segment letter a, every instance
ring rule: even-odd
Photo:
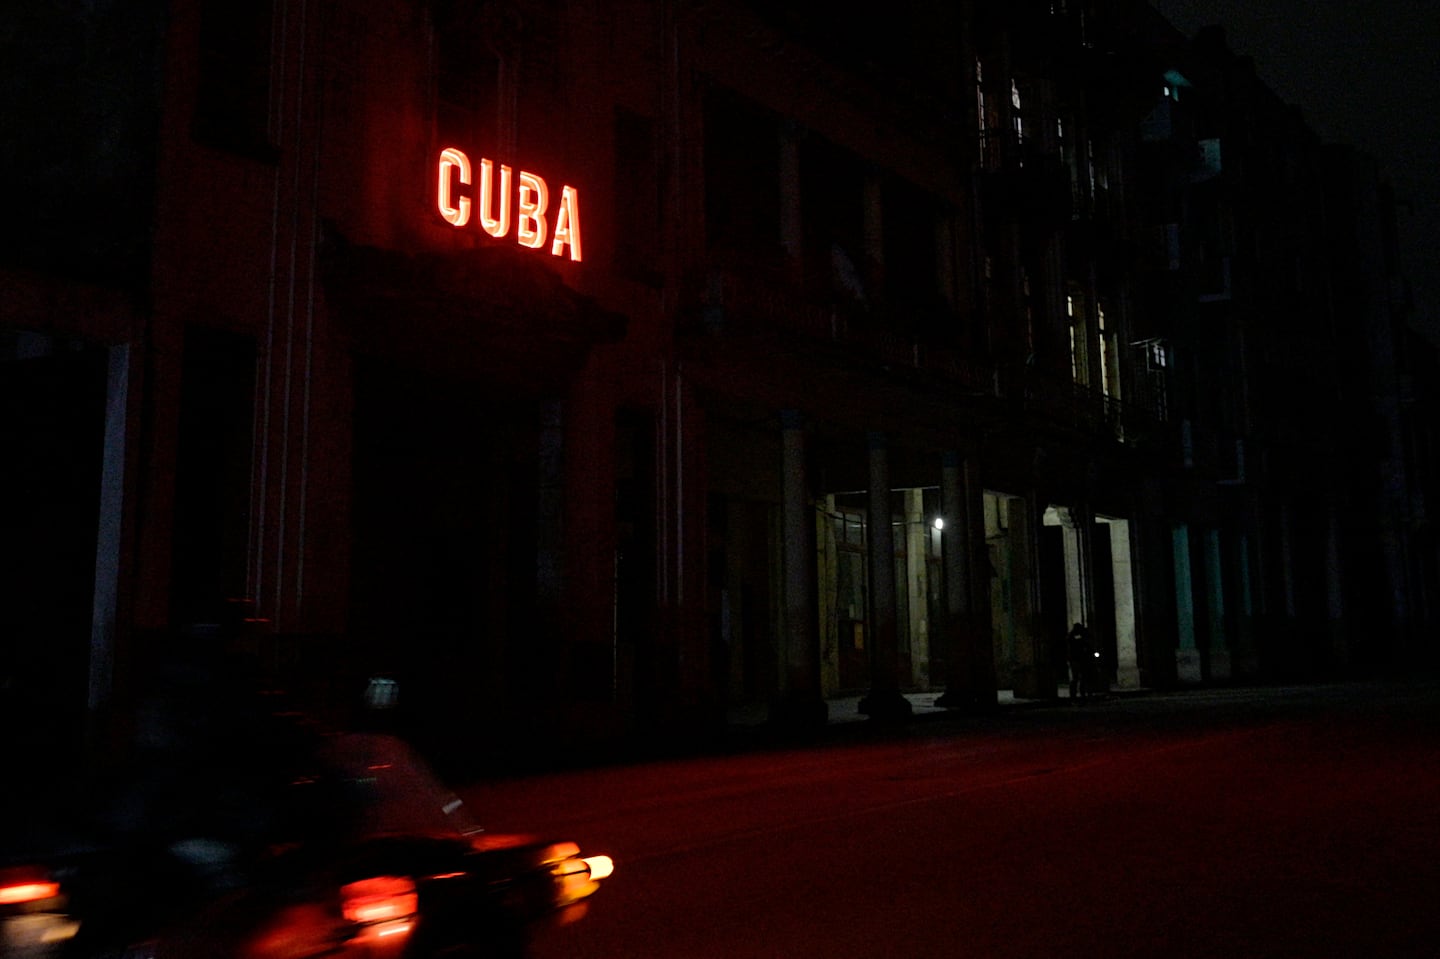
[[[566,184],[562,189],[562,196],[556,219],[551,252],[555,256],[560,256],[564,246],[570,246],[570,260],[577,262],[582,261],[582,249],[578,208],[578,195],[576,189]]]

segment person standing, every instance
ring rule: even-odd
[[[1072,700],[1086,698],[1094,694],[1095,671],[1094,666],[1095,651],[1090,631],[1082,622],[1075,622],[1067,637],[1067,649],[1070,679],[1069,684],[1069,695]]]

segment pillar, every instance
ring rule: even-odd
[[[1121,689],[1134,689],[1140,687],[1137,641],[1137,625],[1134,567],[1131,557],[1130,524],[1128,520],[1115,520],[1109,524],[1115,604],[1115,620],[1117,667],[1117,686]]]
[[[1279,571],[1282,614],[1278,623],[1272,623],[1271,628],[1275,633],[1265,638],[1273,645],[1269,658],[1273,669],[1285,674],[1293,674],[1297,671],[1303,672],[1308,666],[1304,659],[1298,620],[1298,590],[1293,522],[1294,511],[1289,500],[1282,500],[1278,505]]]
[[[1029,699],[1049,699],[1055,696],[1056,684],[1049,646],[1049,638],[1041,631],[1038,609],[1036,529],[1041,519],[1031,498],[1016,496],[1001,496],[997,499],[1005,521],[1005,550],[1003,575],[1008,577],[1009,610],[1008,615],[1015,653],[1012,683],[1016,697]]]
[[[1264,510],[1262,501],[1254,489],[1249,487],[1245,494],[1244,510],[1236,543],[1237,599],[1240,604],[1237,637],[1233,655],[1232,670],[1238,676],[1255,677],[1261,673],[1258,641],[1267,613]]]
[[[277,184],[270,228],[272,264],[269,307],[261,333],[257,373],[257,399],[253,510],[248,585],[257,612],[279,633],[335,629],[335,607],[317,604],[317,588],[333,589],[327,568],[337,565],[325,549],[316,514],[336,483],[321,455],[323,426],[312,413],[326,400],[320,395],[325,360],[323,296],[318,277],[320,156],[317,71],[305,69],[322,39],[311,18],[299,17],[278,27],[285,35],[276,48],[284,52],[276,74],[285,78],[274,94],[279,125],[274,135],[287,144],[275,174]]]
[[[860,701],[859,710],[877,720],[903,719],[911,713],[910,704],[899,691],[899,651],[897,631],[897,599],[895,577],[895,554],[887,448],[884,435],[872,432],[868,438],[869,479],[867,555],[870,591],[870,650],[871,688],[869,694]]]
[[[929,639],[930,631],[928,599],[929,593],[929,577],[928,560],[932,539],[931,525],[924,509],[924,489],[905,490],[905,516],[908,606],[910,610],[908,643],[910,654],[911,671],[906,680],[920,688],[929,688]]]
[[[969,696],[975,707],[983,709],[993,708],[997,701],[997,692],[990,595],[991,572],[984,528],[984,489],[981,479],[979,457],[972,455],[966,458],[963,470],[963,493],[966,509],[967,556],[971,557],[968,580],[971,599],[971,666]]]
[[[937,700],[937,705],[950,708],[964,708],[970,705],[969,698],[971,668],[969,647],[971,606],[968,585],[968,569],[972,561],[966,551],[968,520],[961,469],[962,459],[958,453],[950,452],[943,457],[941,495],[941,511],[945,524],[941,531],[941,538],[945,604],[947,619],[944,628],[945,693]]]
[[[86,731],[87,760],[106,755],[114,748],[111,714],[115,692],[115,671],[121,614],[122,533],[125,517],[125,470],[132,403],[130,345],[119,345],[108,349],[107,376],[91,631]]]
[[[1086,592],[1088,554],[1086,547],[1081,514],[1075,509],[1065,509],[1062,514],[1064,521],[1062,525],[1062,543],[1066,580],[1067,623],[1088,623]]]
[[[1192,571],[1189,529],[1186,524],[1179,524],[1173,528],[1172,543],[1174,558],[1175,591],[1178,638],[1178,647],[1175,654],[1176,658],[1177,678],[1180,682],[1197,683],[1202,679],[1199,651],[1196,644]]]
[[[1344,574],[1341,547],[1341,530],[1337,507],[1333,498],[1326,501],[1325,571],[1327,632],[1331,668],[1341,671],[1348,666],[1350,660],[1348,639],[1345,627]]]
[[[805,441],[802,418],[797,410],[782,411],[782,562],[783,566],[782,685],[780,701],[772,708],[772,721],[801,724],[822,723],[827,719],[827,709],[820,687],[818,644],[811,592],[811,564],[814,554],[811,538],[812,525],[805,466]]]
[[[984,533],[983,487],[980,483],[978,457],[951,452],[944,455],[942,471],[942,512],[947,523],[941,533],[947,617],[945,636],[946,690],[935,704],[944,708],[983,711],[994,707],[997,702],[989,600],[989,564]]]
[[[1227,645],[1226,624],[1227,611],[1224,584],[1221,547],[1221,532],[1217,529],[1206,530],[1205,541],[1206,563],[1206,593],[1207,599],[1209,680],[1228,680],[1231,676],[1230,652]]]

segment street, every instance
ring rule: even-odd
[[[478,784],[461,792],[490,829],[534,831],[577,839],[586,851],[612,854],[618,867],[581,922],[543,933],[534,946],[539,957],[1101,956],[1432,956],[1440,954],[1440,688],[1431,682],[1184,692],[1002,711],[982,719],[945,718],[886,731],[858,725],[803,748],[758,748],[721,755],[523,777]]]

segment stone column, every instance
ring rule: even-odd
[[[909,610],[909,635],[900,641],[909,644],[911,671],[906,681],[922,688],[929,688],[929,645],[930,625],[928,617],[929,574],[928,565],[932,533],[924,508],[924,491],[920,489],[905,490],[905,524],[907,572],[906,582]]]
[[[870,593],[869,640],[871,675],[871,691],[860,701],[859,710],[877,720],[893,720],[907,718],[911,711],[910,704],[899,691],[899,652],[897,632],[897,601],[895,577],[895,555],[887,449],[885,437],[879,433],[870,433],[868,440],[869,462],[869,494],[867,524],[867,552]]]
[[[1325,533],[1325,579],[1327,599],[1327,619],[1330,665],[1331,669],[1342,670],[1348,666],[1350,660],[1348,639],[1345,627],[1344,580],[1340,523],[1336,504],[1333,499],[1327,499],[1325,520],[1326,524]]]
[[[946,604],[949,620],[946,625],[946,690],[936,704],[949,709],[988,710],[996,705],[996,682],[990,618],[989,589],[990,568],[984,532],[983,488],[980,482],[978,457],[949,452],[944,457],[942,472],[942,510],[946,523],[942,535]]]
[[[805,439],[802,418],[797,410],[782,411],[782,460],[781,464],[783,551],[782,686],[780,700],[772,709],[772,720],[789,724],[824,723],[827,717],[827,707],[820,690],[818,640],[811,593],[811,572],[814,556],[811,534],[813,527],[805,467]]]
[[[966,504],[967,555],[971,558],[969,573],[969,588],[971,599],[970,635],[971,665],[969,696],[974,707],[983,710],[993,708],[998,701],[993,637],[990,582],[992,574],[986,541],[984,515],[984,489],[981,477],[979,456],[973,454],[965,459],[963,474],[964,500]]]
[[[1005,519],[1006,555],[1004,575],[1009,577],[1010,626],[1014,639],[1014,664],[1013,683],[1016,696],[1029,699],[1054,699],[1056,688],[1055,677],[1050,663],[1049,638],[1042,633],[1037,613],[1036,588],[1035,520],[1039,518],[1032,501],[1028,497],[1006,496],[1000,498],[999,506]]]
[[[1294,670],[1307,671],[1310,665],[1302,639],[1298,619],[1299,602],[1297,593],[1295,539],[1293,525],[1295,515],[1291,501],[1283,499],[1277,504],[1278,522],[1279,581],[1281,614],[1272,621],[1263,640],[1270,648],[1268,656],[1272,668],[1287,672]]]
[[[1188,683],[1201,682],[1202,674],[1199,653],[1196,644],[1193,588],[1189,528],[1187,524],[1179,524],[1173,528],[1172,541],[1174,556],[1175,589],[1178,635],[1178,647],[1175,654],[1178,681]]]
[[[114,705],[117,650],[119,645],[123,538],[122,533],[125,517],[125,467],[128,446],[135,442],[130,434],[134,394],[131,389],[132,353],[130,345],[118,345],[108,349],[106,392],[91,629],[86,726],[87,759],[107,755],[116,746],[111,710]]]
[[[1255,675],[1259,669],[1255,646],[1256,620],[1257,614],[1253,581],[1250,536],[1246,529],[1240,529],[1234,549],[1236,568],[1237,600],[1239,604],[1238,628],[1232,665],[1233,675],[1247,677]]]
[[[948,708],[965,708],[970,705],[969,698],[971,668],[969,643],[971,606],[968,584],[968,572],[972,559],[966,552],[968,519],[962,479],[962,459],[958,453],[948,451],[942,460],[941,511],[945,524],[941,532],[946,620],[944,627],[944,651],[946,692],[937,700],[937,705]]]
[[[1115,601],[1117,670],[1116,683],[1120,689],[1135,689],[1141,685],[1138,665],[1136,600],[1134,584],[1134,566],[1131,557],[1130,524],[1128,520],[1119,520],[1109,524]]]
[[[1206,567],[1206,593],[1207,599],[1209,680],[1228,680],[1231,675],[1230,651],[1227,644],[1226,625],[1227,611],[1224,584],[1221,545],[1221,530],[1209,529],[1205,535]]]
[[[1062,511],[1062,544],[1066,579],[1067,625],[1087,622],[1086,584],[1088,579],[1088,554],[1082,526],[1082,513],[1072,508]]]

